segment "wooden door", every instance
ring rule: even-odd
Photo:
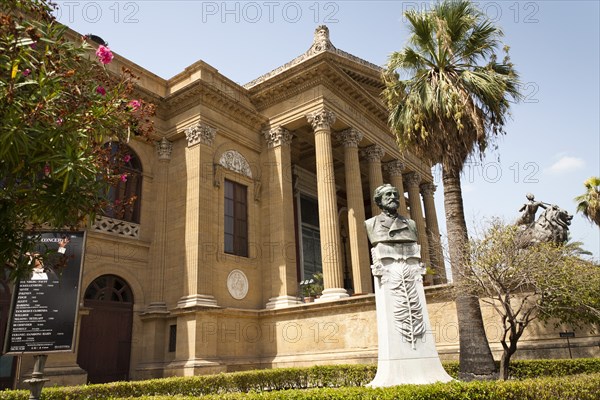
[[[88,383],[101,383],[128,380],[129,374],[131,345],[133,314],[133,298],[131,290],[125,281],[115,275],[104,275],[92,282],[85,292],[84,305],[90,309],[90,313],[82,318],[77,363],[88,372]]]

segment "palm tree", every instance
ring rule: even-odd
[[[430,11],[409,11],[404,14],[409,23],[410,36],[405,49],[390,55],[384,77],[386,85],[384,96],[390,111],[389,122],[401,149],[406,149],[429,161],[433,165],[441,163],[450,260],[454,278],[459,279],[465,273],[463,268],[468,237],[463,208],[460,175],[466,161],[470,156],[481,155],[497,135],[502,134],[511,99],[519,101],[518,76],[508,58],[508,47],[504,47],[505,56],[502,62],[498,62],[496,53],[500,45],[502,31],[491,22],[468,0],[437,2]],[[495,375],[497,370],[486,338],[478,298],[463,293],[456,298],[460,343],[460,376],[464,379]]]
[[[584,186],[586,187],[586,192],[574,199],[577,203],[577,212],[583,213],[583,216],[600,227],[600,177],[591,177],[584,182]]]

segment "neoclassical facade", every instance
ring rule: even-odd
[[[88,230],[77,350],[75,354],[51,354],[46,369],[53,384],[92,382],[208,373],[256,368],[337,363],[376,362],[377,338],[369,246],[363,221],[380,212],[372,198],[375,187],[389,182],[402,192],[399,211],[416,222],[423,260],[431,273],[426,276],[430,313],[440,354],[447,358],[457,356],[458,333],[454,305],[443,296],[446,279],[430,165],[407,153],[401,153],[387,125],[387,112],[380,97],[383,86],[379,67],[334,47],[325,26],[317,27],[311,48],[299,57],[245,85],[235,83],[201,60],[169,80],[162,79],[117,55],[110,68],[129,67],[140,77],[138,95],[157,105],[156,134],[153,142],[133,140],[129,143],[135,186],[121,189],[138,196],[137,210],[126,217],[111,215],[99,217]],[[323,291],[315,303],[303,303],[301,283],[322,272]],[[491,335],[495,330],[493,311],[484,310]],[[547,342],[560,349],[564,342],[548,333]],[[24,358],[22,369],[24,376],[30,363]],[[537,351],[532,338],[531,352]]]

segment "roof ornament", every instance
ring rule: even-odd
[[[315,30],[313,43],[311,47],[308,52],[309,54],[313,54],[322,52],[330,50],[336,50],[331,41],[330,42],[329,30],[326,25],[319,25]]]

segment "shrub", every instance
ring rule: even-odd
[[[355,394],[350,388],[363,386],[372,380],[376,372],[376,365],[348,365],[317,366],[304,368],[288,368],[260,370],[191,377],[175,377],[160,379],[67,387],[50,387],[43,390],[42,400],[64,400],[103,399],[150,396],[194,396],[213,395],[222,397],[226,394],[233,396],[237,393],[260,392],[260,396],[271,396],[267,393],[280,393],[291,390],[290,396],[310,396],[310,392],[324,396],[328,393],[337,393],[341,390],[347,390],[349,396]],[[516,379],[537,378],[548,377],[560,377],[586,373],[592,375],[591,383],[600,381],[600,359],[590,359],[566,360],[518,360],[511,364],[511,376]],[[0,391],[0,400],[27,400],[28,391]],[[506,386],[485,386],[489,383],[475,383],[471,386],[467,385],[470,395],[478,390],[486,391],[493,387],[494,394]],[[429,392],[439,390],[445,395],[448,390],[468,390],[461,386],[443,385],[427,385],[418,387],[430,387]],[[458,362],[447,362],[443,365],[450,375],[454,377],[458,376]],[[518,381],[513,381],[514,386],[508,386],[513,394],[520,390]],[[437,398],[435,397],[420,397],[424,392],[419,391],[415,398]],[[334,390],[310,391],[314,388],[324,388]],[[372,396],[370,391],[361,392],[366,396]],[[295,393],[295,389],[310,389]],[[538,387],[533,382],[531,387]],[[425,396],[433,396],[430,392]]]
[[[592,374],[566,377],[548,377],[515,381],[456,382],[425,385],[407,385],[377,389],[362,387],[330,388],[300,390],[296,389],[272,392],[232,393],[205,396],[201,398],[208,400],[237,400],[241,399],[248,400],[259,399],[263,400],[280,399],[302,400],[315,399],[386,400],[502,400],[512,399],[525,400],[597,400],[600,389],[600,374]],[[154,397],[143,397],[139,400],[190,400],[198,398],[191,396],[158,396]]]

